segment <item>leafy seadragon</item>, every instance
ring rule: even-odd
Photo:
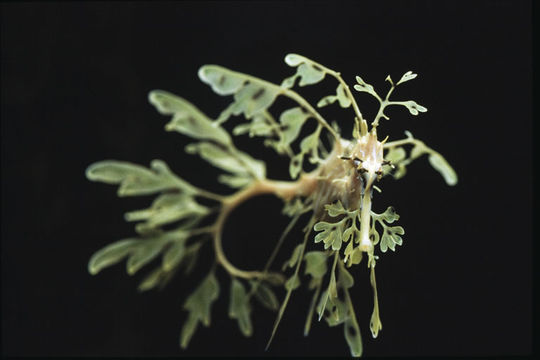
[[[357,76],[355,90],[369,94],[379,101],[379,110],[369,127],[359,109],[350,89],[339,73],[297,54],[288,54],[284,61],[297,72],[278,85],[215,65],[201,66],[198,76],[221,96],[233,95],[233,100],[214,121],[185,99],[161,90],[150,91],[149,100],[161,114],[173,117],[165,128],[189,136],[197,141],[185,147],[186,152],[198,155],[223,172],[217,180],[237,190],[231,195],[217,194],[192,185],[171,172],[162,160],[153,160],[148,168],[127,162],[108,160],[95,163],[88,167],[86,174],[90,180],[119,185],[118,196],[158,195],[149,208],[125,213],[125,221],[136,221],[137,236],[115,242],[96,252],[89,261],[88,269],[91,275],[127,257],[127,272],[131,275],[162,254],[162,263],[145,277],[138,288],[142,291],[164,286],[180,268],[187,274],[194,268],[200,248],[208,242],[214,249],[215,260],[207,275],[183,304],[189,314],[181,331],[180,346],[185,349],[200,323],[209,327],[212,303],[219,297],[220,288],[215,269],[222,267],[230,277],[230,317],[237,320],[241,331],[246,337],[252,334],[251,312],[253,297],[265,307],[278,312],[268,346],[272,340],[292,293],[301,283],[300,270],[304,264],[304,274],[309,276],[308,288],[314,293],[303,333],[309,333],[313,317],[324,318],[330,326],[343,324],[345,337],[353,357],[362,355],[362,340],[350,293],[355,281],[347,269],[360,263],[366,254],[374,297],[374,307],[370,324],[372,336],[376,337],[382,328],[379,312],[375,274],[377,244],[383,253],[402,244],[403,227],[390,225],[400,218],[392,206],[379,215],[372,211],[373,189],[380,191],[376,184],[385,176],[402,177],[411,161],[426,153],[432,166],[441,173],[448,185],[457,184],[456,173],[440,154],[406,132],[406,139],[389,142],[380,141],[377,132],[380,118],[389,119],[383,111],[389,106],[405,106],[413,116],[428,110],[414,101],[398,101],[389,99],[397,86],[418,76],[409,71],[396,83],[388,76],[390,88],[384,98],[378,95],[372,86]],[[222,231],[227,218],[236,207],[250,198],[263,194],[273,194],[284,201],[283,213],[292,218],[262,271],[243,271],[230,263],[222,249]],[[316,104],[319,108],[335,103],[354,111],[354,128],[351,140],[342,138],[337,126],[330,126],[318,111],[293,89],[296,81],[300,87],[321,82],[328,75],[338,81],[335,94],[324,97]],[[242,115],[245,119],[233,129],[232,134],[264,138],[264,144],[290,159],[290,182],[267,179],[265,163],[236,148],[230,134],[221,126],[224,122]],[[269,270],[285,238],[303,214],[310,214],[302,239],[279,273]],[[292,99],[297,105],[281,113],[277,120],[268,110],[279,95]],[[301,129],[309,119],[316,122],[315,131],[300,139]],[[286,294],[280,306],[272,287],[284,286]],[[323,131],[331,137],[331,151],[326,150],[321,139]],[[317,167],[309,172],[302,169],[306,159]],[[200,199],[212,200],[217,206],[202,206]],[[292,274],[285,276],[286,268],[293,268]],[[413,147],[407,155],[405,145]],[[310,242],[312,231],[318,232]]]

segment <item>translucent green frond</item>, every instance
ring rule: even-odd
[[[202,140],[212,140],[218,143],[228,145],[231,143],[230,135],[220,126],[215,122],[211,120],[192,104],[180,97],[168,92],[160,90],[154,90],[149,93],[149,102],[154,105],[159,112],[164,115],[173,115],[172,120],[164,127],[168,131],[175,131],[194,138]]]
[[[128,162],[112,160],[104,160],[93,164],[88,167],[86,171],[86,175],[89,180],[95,181],[99,181],[110,184],[120,184],[118,191],[118,196],[130,196],[147,195],[172,189],[177,189],[187,194],[194,194],[198,191],[191,185],[172,173],[166,164],[160,160],[152,160],[150,169]]]
[[[186,300],[184,304],[184,309],[190,312],[187,319],[183,326],[180,338],[180,344],[182,348],[186,348],[190,341],[199,324],[200,323],[207,327],[210,326],[211,312],[212,303],[218,298],[220,289],[219,284],[214,274],[210,273],[200,284],[190,296]]]
[[[307,58],[297,54],[288,54],[285,58],[285,62],[292,67],[297,67],[297,71],[295,75],[285,79],[280,86],[287,88],[292,88],[294,85],[297,78],[300,78],[299,86],[303,86],[315,84],[323,80],[325,76],[323,69],[311,60]]]
[[[249,302],[249,298],[242,283],[238,280],[233,278],[231,284],[230,294],[229,317],[238,321],[238,325],[240,329],[244,336],[248,337],[252,335],[253,331],[253,327],[251,321],[250,315],[251,311],[251,307]]]

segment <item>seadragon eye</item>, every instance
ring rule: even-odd
[[[355,168],[359,173],[363,173],[367,170],[360,166],[363,162],[363,160],[357,157],[354,158],[354,159],[348,156],[340,156],[340,159],[350,161],[352,161]]]
[[[381,164],[382,166],[387,165],[391,167],[393,169],[395,169],[395,167],[390,160],[384,160]]]

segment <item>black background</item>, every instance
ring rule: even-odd
[[[414,118],[404,109],[390,109],[390,121],[382,123],[379,133],[398,140],[407,129],[444,155],[460,175],[458,186],[449,188],[423,157],[411,165],[403,180],[385,179],[373,202],[377,211],[393,204],[406,231],[402,248],[382,255],[377,268],[383,330],[375,340],[369,335],[372,296],[366,264],[354,269],[355,287],[352,294],[363,335],[365,354],[386,356],[443,355],[525,355],[531,353],[531,201],[532,187],[531,152],[531,4],[527,1],[425,1],[337,2],[3,3],[1,36],[2,124],[2,351],[3,355],[258,355],[348,356],[342,329],[315,322],[309,338],[301,334],[310,298],[304,286],[295,292],[270,351],[263,352],[275,315],[257,306],[253,314],[255,332],[251,339],[243,338],[234,321],[227,318],[228,278],[220,269],[221,297],[212,310],[212,328],[199,328],[186,352],[179,349],[178,338],[185,315],[181,303],[208,269],[213,255],[205,252],[194,278],[177,277],[165,290],[138,294],[136,287],[144,271],[130,278],[120,264],[91,277],[85,267],[92,253],[110,242],[133,234],[132,224],[124,223],[123,212],[148,206],[151,198],[117,199],[115,187],[86,181],[83,170],[94,161],[111,158],[148,165],[153,158],[163,159],[182,177],[209,189],[228,191],[214,181],[216,174],[208,164],[183,152],[187,137],[162,131],[167,119],[156,112],[146,99],[149,89],[165,89],[189,99],[213,118],[228,104],[197,79],[197,70],[202,64],[215,63],[278,83],[295,71],[281,61],[288,52],[300,53],[342,73],[351,85],[358,74],[379,89],[386,89],[384,79],[389,73],[396,80],[409,69],[419,73],[418,78],[395,91],[395,98],[414,99],[430,110]],[[264,196],[242,205],[233,215],[224,235],[226,253],[240,268],[260,268],[288,220],[280,215],[280,200]],[[237,138],[238,146],[267,161],[270,177],[286,179],[288,164],[254,139]],[[326,109],[320,111],[349,133],[352,120],[350,110]],[[333,91],[336,85],[330,78],[320,85],[299,90],[312,102]],[[368,96],[356,94],[365,117],[372,118],[377,108]],[[300,238],[300,229],[294,231],[279,260],[283,261]],[[277,103],[278,111],[289,104]]]

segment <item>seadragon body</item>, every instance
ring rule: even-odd
[[[374,96],[380,103],[379,111],[370,125],[362,115],[350,90],[340,74],[300,55],[290,54],[285,57],[286,64],[297,68],[297,72],[278,85],[215,65],[204,65],[199,72],[199,78],[220,95],[234,95],[234,100],[214,121],[185,99],[161,90],[151,91],[149,99],[159,112],[173,117],[165,129],[178,132],[200,141],[186,146],[186,152],[199,155],[224,173],[217,180],[237,190],[232,195],[220,195],[197,187],[174,175],[161,160],[153,160],[150,169],[126,162],[109,160],[93,163],[87,170],[87,177],[92,180],[120,185],[118,196],[160,194],[150,208],[126,213],[126,221],[140,221],[136,226],[137,237],[124,239],[107,246],[93,255],[89,263],[89,271],[93,274],[127,257],[127,270],[130,275],[162,254],[162,263],[145,278],[139,287],[141,291],[164,286],[180,268],[187,274],[194,268],[200,247],[210,242],[215,252],[215,262],[202,282],[186,300],[183,306],[189,313],[181,332],[180,345],[186,347],[200,323],[209,327],[212,303],[218,298],[220,291],[215,265],[219,265],[231,277],[229,317],[237,320],[242,333],[249,337],[252,333],[251,315],[253,298],[266,307],[278,312],[269,344],[273,337],[292,293],[301,285],[300,270],[304,264],[304,274],[309,277],[308,287],[313,293],[304,330],[307,336],[315,315],[320,321],[323,317],[330,326],[343,325],[345,337],[353,356],[362,355],[362,340],[349,290],[355,282],[348,269],[360,263],[365,253],[370,271],[374,297],[374,307],[369,328],[374,338],[382,328],[379,313],[375,275],[376,245],[384,252],[402,243],[403,227],[388,225],[400,219],[392,206],[379,215],[372,210],[373,190],[381,191],[376,184],[384,177],[390,175],[397,179],[405,174],[406,164],[426,153],[433,167],[441,173],[449,185],[457,184],[457,175],[441,155],[407,132],[407,138],[391,142],[380,141],[377,134],[380,118],[389,119],[384,113],[386,106],[399,105],[406,107],[413,116],[428,110],[414,101],[394,101],[389,99],[396,86],[415,78],[416,74],[408,72],[395,84],[388,75],[387,80],[391,86],[385,97],[380,97],[371,86],[358,77],[354,89]],[[222,233],[225,222],[238,205],[261,194],[272,194],[282,199],[285,205],[283,211],[291,220],[262,271],[240,270],[229,261],[222,247]],[[354,111],[354,127],[352,139],[343,138],[337,129],[329,125],[317,110],[292,89],[299,78],[299,86],[313,85],[327,76],[335,78],[339,84],[334,95],[325,96],[316,106],[320,108],[335,103]],[[265,163],[235,148],[231,135],[221,126],[225,122],[242,115],[247,120],[234,128],[233,134],[264,138],[264,143],[289,159],[290,182],[267,179]],[[304,236],[280,272],[270,270],[276,255],[291,229],[304,214],[311,214],[304,230]],[[268,110],[278,96],[286,96],[299,105],[283,112],[277,121]],[[307,119],[314,119],[318,125],[313,133],[300,138],[302,128]],[[326,153],[320,139],[322,131],[329,132],[332,149]],[[280,305],[272,288],[284,286],[286,293]],[[211,208],[200,204],[199,197],[217,202],[218,206]],[[303,170],[303,163],[306,159],[317,166],[309,172]],[[413,147],[408,156],[404,148],[405,144]],[[211,225],[200,225],[212,218]],[[310,243],[312,231],[318,232]],[[285,276],[288,268],[292,268],[292,274]]]

